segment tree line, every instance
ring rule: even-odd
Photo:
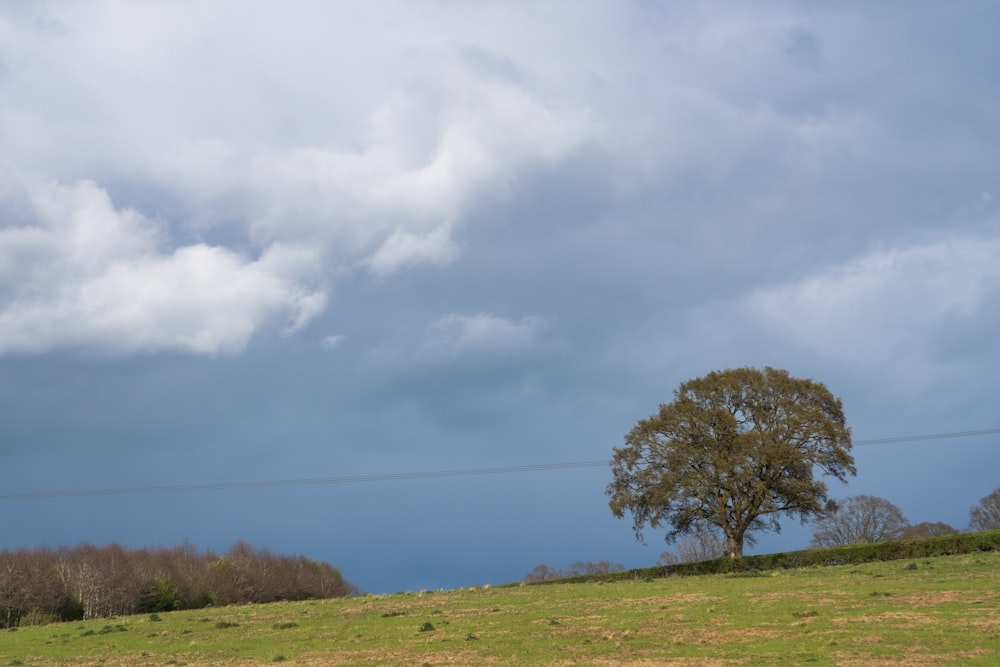
[[[13,628],[19,625],[100,618],[222,605],[330,598],[357,594],[358,590],[332,565],[300,556],[283,556],[239,542],[223,555],[197,550],[189,544],[162,549],[127,549],[117,544],[98,547],[90,544],[52,549],[48,547],[0,551],[0,628]]]

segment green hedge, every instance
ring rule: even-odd
[[[708,562],[713,572],[765,570],[824,565],[855,564],[878,561],[886,561],[1000,550],[1000,530],[984,532],[843,546],[752,556],[736,561],[726,558]],[[665,569],[674,571],[665,574],[686,574],[682,570],[685,566],[698,564],[679,564]]]
[[[601,575],[594,575],[539,582],[536,584],[636,580],[645,580],[662,577],[751,572],[814,566],[857,564],[869,562],[919,558],[1000,550],[1000,530],[935,537],[813,549],[749,556],[735,561],[727,557],[713,560],[630,570]]]

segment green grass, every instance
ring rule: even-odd
[[[116,666],[121,665],[261,665],[281,662],[297,665],[864,665],[995,665],[1000,654],[1000,552],[985,553],[914,560],[768,572],[757,575],[717,575],[640,581],[503,587],[183,611],[94,621],[57,624],[0,632],[0,665]]]

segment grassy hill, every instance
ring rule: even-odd
[[[0,633],[0,667],[7,665],[260,665],[281,663],[299,665],[933,665],[945,664],[996,665],[1000,654],[1000,551],[955,556],[766,572],[627,581],[502,587],[216,608],[31,627]]]

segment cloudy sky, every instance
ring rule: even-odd
[[[132,547],[192,545],[221,552],[237,541],[329,561],[365,591],[384,592],[516,581],[538,564],[608,559],[633,567],[652,565],[667,546],[654,530],[642,546],[606,506],[607,466],[385,479],[390,475],[604,461],[638,419],[651,415],[681,381],[721,368],[770,365],[823,382],[843,401],[856,441],[1000,428],[1000,51],[995,34],[1000,8],[991,1],[954,3],[558,1],[544,2],[232,2],[53,0],[0,4],[0,419],[2,548],[117,542]],[[911,521],[943,521],[964,529],[970,506],[1000,484],[1000,434],[861,445],[855,451],[859,474],[846,486],[830,482],[834,498],[867,492],[894,501]],[[787,521],[782,534],[761,536],[756,552],[805,547],[811,529]],[[237,483],[320,479],[330,483],[227,487]],[[66,491],[139,490],[79,497]]]

